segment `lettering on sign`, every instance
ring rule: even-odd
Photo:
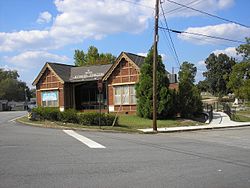
[[[93,78],[100,77],[104,76],[104,73],[93,73],[93,72],[89,70],[82,75],[77,75],[72,78],[75,79],[82,79]]]

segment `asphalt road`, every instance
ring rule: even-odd
[[[17,187],[28,188],[49,188],[53,187],[64,188],[83,188],[121,188],[125,187],[156,188],[180,188],[250,188],[250,127],[222,130],[216,130],[162,134],[149,135],[137,134],[127,134],[75,131],[79,134],[106,147],[104,148],[91,148],[70,135],[66,134],[63,130],[32,127],[13,122],[9,122],[12,118],[20,116],[24,112],[0,112],[0,188],[7,188]]]

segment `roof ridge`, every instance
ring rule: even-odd
[[[75,68],[86,67],[93,67],[98,66],[96,67],[100,66],[104,66],[111,65],[113,64],[111,63],[107,64],[102,64],[90,65],[78,66],[74,66]]]
[[[133,55],[138,56],[144,58],[146,57],[138,54],[137,54],[129,52],[124,52],[124,53]]]
[[[77,67],[75,65],[63,64],[64,63],[51,62],[45,62],[49,64],[60,65],[64,66]]]

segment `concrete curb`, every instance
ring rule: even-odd
[[[198,126],[180,127],[162,128],[158,128],[157,133],[170,133],[177,132],[194,131],[204,130],[221,129],[234,128],[241,127],[250,126],[250,122],[246,122],[248,123],[233,125],[218,125],[214,126],[209,125],[205,126]],[[146,134],[152,134],[156,132],[151,129],[137,129],[140,131]]]
[[[37,127],[39,128],[43,128],[58,129],[62,129],[78,131],[84,131],[95,132],[99,132],[116,133],[122,133],[139,134],[143,134],[143,132],[135,131],[134,132],[113,130],[96,129],[92,128],[85,128],[66,126],[56,125],[56,124],[52,126],[45,125],[44,123],[42,124],[27,122],[20,120],[21,117],[17,118],[19,119],[15,119],[15,123],[16,122],[20,123],[24,125]],[[22,117],[24,117],[23,115]]]

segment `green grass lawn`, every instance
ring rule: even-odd
[[[234,121],[245,122],[250,122],[250,110],[246,110],[244,111],[237,111],[233,118]]]
[[[86,126],[78,124],[66,123],[59,122],[45,121],[32,121],[30,120],[26,117],[19,118],[18,121],[24,123],[31,124],[35,124],[35,126],[47,127],[52,128],[78,128],[86,130],[90,129],[93,130],[113,131],[130,132],[138,132],[137,128],[138,129],[148,128],[152,128],[152,120],[148,119],[141,118],[135,115],[120,115],[119,118],[119,125],[114,127],[110,126],[101,126],[101,128],[98,126]],[[202,123],[191,120],[177,119],[173,120],[158,120],[156,125],[160,128],[161,127],[168,127],[187,126],[193,126],[198,124],[202,124]]]

